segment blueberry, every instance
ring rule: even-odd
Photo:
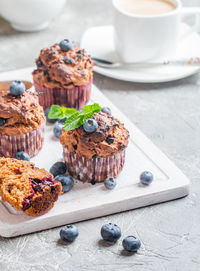
[[[114,137],[108,136],[106,139],[106,141],[109,145],[113,143],[114,143],[115,138]]]
[[[23,82],[18,80],[13,81],[10,85],[10,93],[15,96],[17,96],[21,95],[25,92],[26,88]]]
[[[83,127],[83,129],[86,131],[84,132],[91,133],[92,133],[96,131],[98,127],[98,123],[93,119],[89,118],[91,119],[88,119],[84,122]]]
[[[106,188],[110,190],[114,189],[117,183],[116,184],[116,179],[112,177],[109,177],[105,179],[104,184]]]
[[[55,178],[55,180],[61,182],[62,186],[62,192],[64,193],[70,191],[74,185],[74,181],[72,177],[68,175],[69,176],[63,175],[57,175]]]
[[[61,162],[56,162],[55,165],[54,163],[50,169],[50,173],[55,177],[58,175],[61,175],[66,173],[67,169],[67,167],[65,163]]]
[[[57,121],[55,124],[54,128],[53,129],[54,135],[58,138],[60,138],[62,131],[63,125],[59,122]]]
[[[77,227],[74,225],[67,225],[63,227],[62,227],[60,231],[60,238],[64,241],[68,242],[72,242],[76,239],[79,234]]]
[[[121,229],[116,224],[108,223],[110,224],[106,224],[102,226],[101,231],[101,235],[104,240],[110,242],[116,242],[121,236]]]
[[[129,236],[125,238],[124,237],[122,244],[125,250],[129,252],[138,252],[136,251],[140,248],[141,244],[140,240],[134,236]]]
[[[71,48],[72,50],[72,45],[71,41],[67,40],[69,39],[65,39],[63,40],[59,43],[61,50],[66,52],[70,50]]]
[[[148,171],[143,171],[145,172],[142,172],[140,176],[140,180],[143,185],[150,185],[153,180],[153,174],[152,173]]]
[[[102,107],[101,111],[110,115],[111,117],[112,114],[111,109],[108,107]]]
[[[73,58],[66,56],[63,58],[62,59],[66,64],[70,64],[74,63],[74,62]]]
[[[17,152],[14,158],[19,160],[30,161],[30,157],[26,152],[20,151],[21,152]]]
[[[5,125],[7,121],[7,119],[1,118],[0,119],[0,127]]]
[[[45,110],[45,114],[46,120],[50,123],[54,123],[58,120],[56,119],[49,119],[48,116],[50,109],[50,107]]]
[[[60,119],[62,120],[58,120],[58,123],[62,125],[64,125],[66,120],[67,119]]]

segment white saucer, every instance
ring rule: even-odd
[[[122,67],[113,69],[103,68],[95,66],[94,71],[103,75],[113,78],[126,81],[146,83],[165,82],[181,79],[196,73],[200,70],[200,68],[196,67],[186,66],[163,66],[148,68],[141,67],[136,69],[132,67]],[[94,57],[100,58],[116,62],[118,61],[118,57],[116,51],[115,53],[113,38],[113,26],[101,26],[99,27],[93,27],[87,30],[83,35],[81,42],[81,48],[85,48],[87,52],[91,54]],[[181,36],[176,55],[171,58],[178,58],[187,57],[200,56],[200,38],[199,34],[195,32],[187,25],[183,23],[181,25]]]

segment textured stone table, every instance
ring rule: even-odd
[[[59,240],[59,228],[10,239],[0,238],[0,271],[16,270],[21,271],[52,271],[56,270],[69,271],[136,270],[157,270],[161,271],[168,270],[186,270],[195,271],[200,270],[200,259],[199,255],[200,241],[199,227],[200,223],[200,142],[199,138],[200,130],[200,75],[196,75],[176,82],[161,84],[135,84],[114,80],[95,74],[95,84],[160,148],[176,163],[191,180],[191,194],[185,198],[149,207],[88,221],[77,223],[80,235],[77,241],[70,245],[63,245]],[[0,18],[0,71],[4,71],[33,65],[33,60],[38,54],[40,49],[66,37],[79,41],[84,30],[91,26],[111,23],[111,2],[107,0],[69,0],[61,16],[53,21],[48,30],[38,33],[19,33],[11,29],[8,23]],[[135,234],[141,239],[142,246],[139,252],[135,255],[130,256],[122,252],[121,241],[113,246],[106,245],[101,241],[99,232],[102,224],[112,222],[120,225],[124,236]],[[195,4],[199,1],[185,0],[185,4]]]

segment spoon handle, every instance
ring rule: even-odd
[[[106,60],[94,57],[91,58],[95,61],[97,66],[105,68],[115,68],[123,66],[142,67],[146,67],[165,66],[171,65],[178,66],[195,66],[200,67],[200,57],[183,58],[172,60],[167,60],[156,62],[145,62],[131,63],[127,63],[113,62]]]

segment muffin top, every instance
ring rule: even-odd
[[[93,75],[92,72],[92,68],[94,64],[90,56],[86,53],[84,49],[80,49],[74,44],[71,49],[67,51],[63,51],[60,46],[61,45],[57,43],[50,47],[51,48],[46,48],[42,49],[39,56],[36,60],[37,69],[33,70],[33,78],[35,82],[42,86],[51,88],[53,87],[72,88],[75,86],[79,86],[87,84],[91,80]]]
[[[111,116],[108,113],[100,112],[94,114],[93,117],[98,124],[98,128],[97,128],[96,132],[90,133],[85,132],[82,126],[78,128],[71,131],[66,131],[62,130],[62,134],[60,138],[61,144],[68,149],[69,152],[75,152],[79,155],[87,157],[89,159],[96,156],[101,157],[107,157],[115,153],[123,150],[127,147],[129,138],[129,132],[119,120]]]
[[[0,135],[16,135],[20,134],[27,133],[38,128],[43,122],[45,118],[43,108],[39,104],[38,100],[38,96],[34,93],[30,91],[26,90],[22,95],[16,96],[12,95],[9,90],[0,90]]]

